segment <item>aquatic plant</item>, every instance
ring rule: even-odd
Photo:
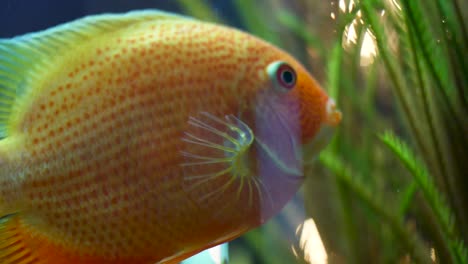
[[[319,164],[308,166],[306,184],[298,199],[304,201],[308,217],[314,218],[331,263],[403,263],[414,262],[467,263],[468,221],[468,181],[466,177],[468,169],[468,90],[468,69],[466,60],[468,37],[466,17],[467,2],[455,0],[383,0],[287,1],[276,0],[252,1],[238,0],[231,2],[247,30],[292,52],[308,66],[338,103],[344,115],[343,123],[330,146],[319,156]],[[289,240],[279,240],[288,232],[295,232],[289,218],[280,216],[262,228],[251,232],[242,238],[240,244],[253,249],[248,253],[236,249],[232,257],[232,263],[236,263],[236,255],[245,255],[247,259],[265,263],[286,263],[297,255],[296,261],[307,263],[304,246],[297,242],[292,252]],[[211,10],[207,1],[178,1],[188,12],[203,19],[223,19],[213,14],[205,15]],[[267,235],[272,239],[261,239]]]

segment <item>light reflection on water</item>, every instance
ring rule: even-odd
[[[300,246],[304,253],[304,260],[311,264],[326,264],[328,257],[324,246],[317,228],[313,219],[309,218],[309,219],[305,220],[303,224],[297,228],[297,231],[300,231]],[[293,251],[296,256],[298,255],[293,247]]]

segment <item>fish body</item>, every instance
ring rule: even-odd
[[[303,147],[311,143],[322,127],[335,126],[341,119],[332,102],[318,84],[295,59],[283,51],[257,38],[231,28],[157,11],[141,11],[124,14],[92,16],[41,32],[0,41],[0,131],[4,138],[0,140],[0,216],[0,261],[9,263],[175,263],[204,249],[233,239],[264,222],[280,210],[302,183]]]

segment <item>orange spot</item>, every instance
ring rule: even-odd
[[[136,71],[132,73],[131,78],[133,79],[137,79],[140,75],[141,74],[137,71]]]
[[[101,122],[103,123],[107,123],[109,120],[110,119],[106,116],[104,116],[101,118]]]

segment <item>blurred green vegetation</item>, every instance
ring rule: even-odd
[[[282,47],[293,54],[305,64],[335,99],[343,113],[344,119],[332,142],[320,155],[318,162],[306,168],[307,180],[299,196],[306,206],[306,217],[314,219],[327,252],[329,263],[468,263],[466,245],[468,238],[468,95],[468,61],[467,2],[456,0],[366,0],[305,1],[267,0],[259,1],[233,0],[232,4],[248,31]],[[231,263],[309,263],[303,258],[308,254],[295,239],[282,239],[290,232],[294,233],[295,227],[287,217],[278,217],[264,226],[245,235],[240,241],[251,250],[235,246],[231,252]],[[187,13],[204,20],[219,22],[223,19],[215,15],[208,2],[200,0],[178,1]]]

